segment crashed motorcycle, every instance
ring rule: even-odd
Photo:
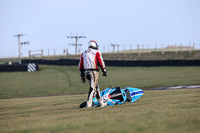
[[[143,90],[138,88],[126,87],[121,89],[120,87],[115,87],[117,88],[107,88],[100,92],[100,94],[104,102],[107,102],[107,106],[119,105],[124,103],[127,102],[131,103],[134,102],[140,98],[143,94]],[[93,97],[93,102],[92,107],[99,107],[100,105],[100,104],[97,99],[96,96],[94,99]],[[87,103],[86,101],[80,104],[80,108],[87,108]]]

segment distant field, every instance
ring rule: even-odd
[[[178,48],[166,48],[162,49],[142,49],[139,51],[135,49],[128,50],[122,51],[118,51],[112,52],[114,51],[107,52],[103,52],[102,50],[103,58],[106,60],[159,60],[178,59],[200,59],[200,51],[199,49],[183,48],[182,49]],[[54,59],[52,60],[61,59],[80,59],[80,54],[78,55],[54,55],[56,56],[50,55],[52,56],[45,55],[42,57],[28,58],[30,57],[22,57],[22,59],[50,59],[48,60]],[[18,62],[18,58],[0,58],[0,64],[4,64],[8,62],[9,61]],[[137,53],[139,52],[140,54]]]
[[[84,84],[81,83],[79,71],[77,66],[50,66],[40,65],[40,71],[35,72],[31,73],[27,72],[0,72],[0,98],[26,97],[35,96],[58,95],[69,94],[73,94],[88,93],[88,83]],[[100,71],[99,83],[101,90],[107,88],[110,84],[114,87],[120,86],[121,88],[129,86],[132,87],[144,89],[158,87],[162,87],[182,85],[200,85],[200,67],[107,67],[108,77],[104,78],[103,79],[102,74]]]
[[[200,89],[184,89],[182,90],[147,91],[144,91],[144,95],[137,101],[133,103],[127,103],[110,107],[101,108],[79,109],[78,107],[81,102],[85,100],[87,96],[86,94],[78,95],[54,96],[47,97],[27,98],[5,99],[0,99],[0,132],[3,133],[70,133],[200,133]]]

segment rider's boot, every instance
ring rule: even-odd
[[[100,104],[100,107],[104,107],[107,106],[107,102],[104,102],[102,99],[102,98],[98,100]]]
[[[86,107],[88,108],[92,107],[92,100],[87,100],[87,106]]]

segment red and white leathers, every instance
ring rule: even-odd
[[[83,71],[86,77],[90,83],[89,93],[88,96],[87,103],[87,107],[91,107],[92,105],[92,99],[96,96],[99,102],[101,107],[102,106],[103,107],[107,105],[107,103],[104,103],[101,97],[100,93],[100,89],[98,85],[97,86],[98,80],[98,75],[99,71],[98,66],[99,65],[102,70],[102,71],[106,71],[105,67],[105,63],[104,62],[100,51],[96,49],[90,48],[86,49],[81,55],[81,58],[79,64],[79,69],[83,74]]]
[[[80,71],[89,70],[97,70],[98,68],[98,63],[100,67],[103,71],[105,68],[105,64],[104,62],[100,51],[95,49],[90,48],[86,50],[81,54],[81,57],[79,65],[79,69]]]

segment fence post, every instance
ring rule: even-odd
[[[41,49],[41,52],[43,58],[43,49]]]
[[[163,48],[163,44],[161,44],[161,50],[162,56],[164,53]]]
[[[63,56],[65,57],[66,54],[64,53],[66,52],[64,48],[63,51]]]
[[[68,52],[68,48],[66,48],[66,55],[70,54]]]
[[[155,44],[155,51],[157,51],[157,44]]]
[[[29,58],[31,58],[31,51],[29,49]]]
[[[54,47],[54,58],[56,55],[56,51]]]
[[[144,44],[142,44],[142,51],[144,51]]]
[[[182,51],[182,43],[180,43],[180,51]]]
[[[193,51],[195,48],[195,43],[193,43]]]
[[[189,53],[191,53],[191,43],[189,43]]]
[[[177,44],[175,44],[175,53],[177,53]]]
[[[138,55],[140,55],[140,48],[139,44],[137,45],[138,49]]]
[[[130,53],[132,51],[131,48],[131,43],[130,46]]]
[[[116,47],[117,45],[117,51],[119,54],[119,46],[121,45],[117,44]]]

